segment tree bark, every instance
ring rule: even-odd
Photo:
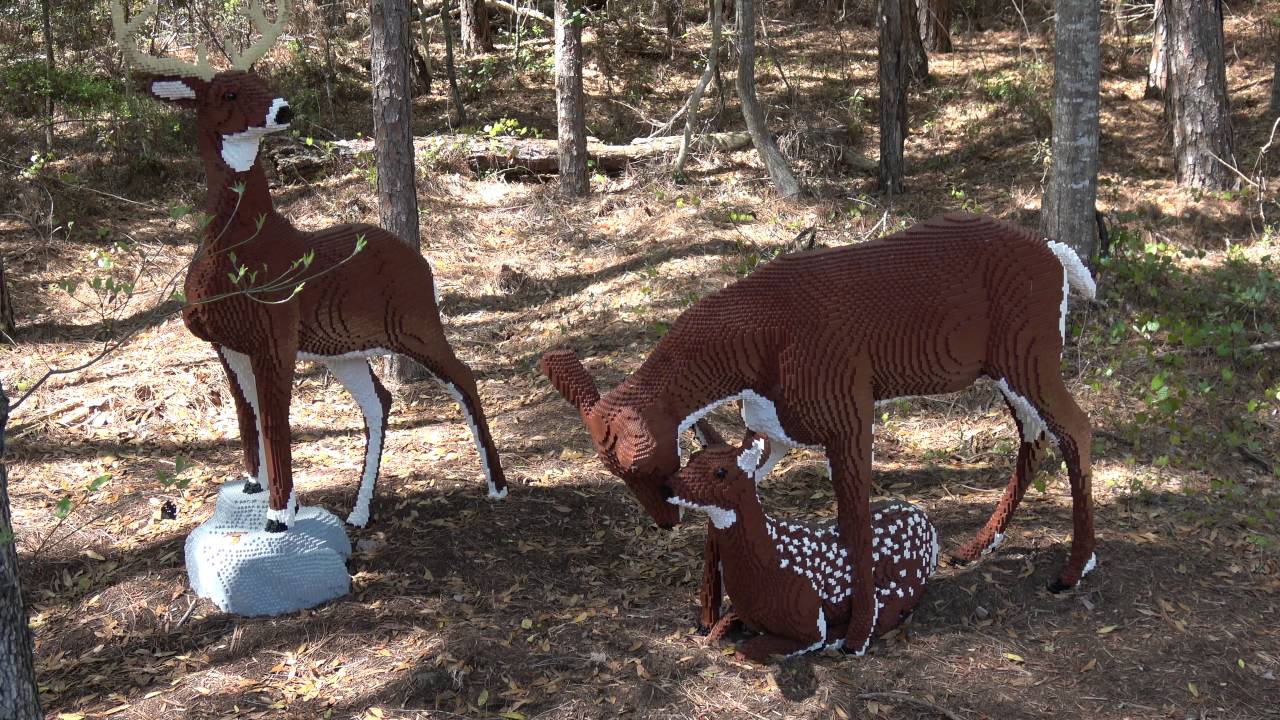
[[[929,75],[928,56],[923,43],[919,21],[919,11],[916,4],[918,0],[905,0],[903,12],[903,18],[904,22],[903,35],[909,77],[911,82],[922,83],[926,81]]]
[[[1226,82],[1222,25],[1223,18],[1220,0],[1165,0],[1168,29],[1168,89],[1166,95],[1166,114],[1172,126],[1175,165],[1178,183],[1184,186],[1208,189],[1225,189],[1235,184],[1237,176],[1219,160],[1234,163],[1232,130]]]
[[[560,193],[569,196],[586,196],[589,192],[582,68],[583,63],[580,19],[577,11],[581,8],[576,0],[555,0],[555,39],[556,95],[558,130],[557,134],[560,175]]]
[[[409,92],[409,14],[407,0],[371,0],[371,58],[373,93],[373,109],[379,213],[381,226],[417,250],[421,247],[415,179],[415,173]],[[412,379],[418,372],[407,358],[392,356],[386,367],[399,382]]]
[[[484,0],[460,0],[460,15],[459,22],[460,26],[462,51],[467,56],[493,51],[493,45],[487,11]]]
[[[1269,110],[1273,122],[1280,117],[1280,31],[1273,33],[1273,52],[1275,56],[1275,63],[1272,80]]]
[[[34,668],[33,643],[25,605],[22,597],[18,571],[18,560],[14,538],[7,485],[7,473],[2,461],[4,450],[4,434],[7,427],[9,404],[4,388],[0,385],[0,718],[16,720],[40,720],[44,717],[40,706]]]
[[[931,53],[949,53],[953,49],[950,31],[953,13],[952,0],[919,0],[919,20],[921,41],[925,51]]]
[[[879,36],[880,146],[880,179],[882,192],[890,195],[901,194],[904,188],[904,147],[907,130],[907,83],[908,63],[904,35],[910,26],[905,16],[914,11],[910,0],[880,0],[880,10],[878,14]]]
[[[768,130],[766,117],[756,95],[754,70],[756,29],[754,0],[736,0],[735,5],[739,31],[739,58],[737,78],[737,88],[745,121],[755,147],[780,194],[788,198],[800,195],[804,191]]]
[[[55,63],[51,22],[51,0],[42,0],[42,9],[43,39],[46,58],[45,117],[44,151],[49,154],[53,149],[54,136],[53,132],[54,110],[53,87],[55,68]]]
[[[1154,16],[1152,30],[1152,46],[1144,94],[1144,98],[1151,99],[1163,99],[1166,90],[1168,79],[1168,26],[1166,17],[1165,0],[1154,0]]]
[[[441,10],[442,32],[444,36],[446,56],[446,74],[452,99],[456,109],[458,125],[465,125],[468,121],[462,97],[458,86],[453,39],[452,23],[450,17],[450,6],[448,0],[446,0]]]
[[[1098,0],[1056,0],[1057,17],[1054,56],[1055,66],[1051,175],[1043,196],[1040,229],[1042,234],[1071,246],[1087,262],[1092,258],[1097,241],[1096,206],[1099,136],[1100,9]]]
[[[8,287],[8,282],[3,257],[0,257],[0,330],[11,339],[16,335],[16,328],[14,312],[11,296]]]
[[[718,57],[720,50],[722,22],[721,6],[719,0],[712,0],[708,4],[708,12],[712,35],[706,68],[692,92],[688,101],[685,127],[680,148],[675,162],[673,174],[678,178],[684,178],[684,169],[692,139],[693,130],[697,120],[697,110],[705,89],[718,70]]]

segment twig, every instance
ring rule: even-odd
[[[861,700],[870,700],[891,702],[909,705],[934,712],[950,720],[961,720],[958,716],[946,709],[924,700],[898,691],[892,692],[879,692],[861,693],[856,697]]]

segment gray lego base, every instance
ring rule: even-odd
[[[351,553],[351,545],[340,520],[327,510],[314,507],[299,507],[294,525],[286,532],[269,533],[264,530],[269,493],[244,494],[245,480],[226,483],[219,492],[213,516],[189,535],[185,544],[186,566],[192,588],[199,596],[209,598],[223,611],[245,616],[274,616],[311,607],[348,593],[351,580],[344,563]]]

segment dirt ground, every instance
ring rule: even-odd
[[[6,392],[17,394],[51,367],[72,367],[99,354],[108,339],[136,329],[129,343],[86,370],[53,378],[11,418],[6,460],[44,704],[51,718],[598,718],[1280,718],[1280,485],[1277,411],[1240,409],[1279,379],[1275,352],[1228,358],[1187,353],[1176,372],[1216,383],[1229,370],[1242,384],[1182,406],[1176,433],[1143,414],[1163,356],[1140,352],[1138,330],[1156,302],[1137,281],[1102,274],[1099,301],[1072,305],[1073,340],[1063,359],[1070,386],[1095,423],[1094,493],[1100,567],[1075,591],[1056,596],[1044,590],[1070,546],[1070,496],[1053,454],[997,553],[972,566],[940,568],[912,619],[861,657],[824,654],[761,667],[735,661],[730,647],[706,647],[694,624],[705,528],[696,523],[659,531],[597,459],[577,416],[540,375],[536,360],[546,349],[572,347],[605,389],[632,372],[682,310],[784,248],[800,229],[816,225],[822,245],[854,243],[958,207],[1035,224],[1044,167],[1041,106],[1017,98],[1047,92],[1048,38],[1008,28],[958,33],[956,53],[932,58],[932,81],[914,91],[906,195],[891,201],[876,194],[874,176],[840,168],[823,148],[795,148],[793,156],[816,196],[792,203],[777,202],[753,153],[699,153],[684,186],[671,182],[661,159],[615,177],[596,176],[591,198],[568,203],[548,185],[425,162],[418,182],[425,236],[455,351],[474,368],[512,489],[506,501],[487,501],[478,456],[456,405],[432,384],[398,386],[370,527],[351,531],[353,593],[315,609],[269,620],[230,617],[188,591],[182,541],[209,513],[217,488],[242,474],[235,415],[214,353],[184,329],[167,294],[194,247],[190,218],[173,219],[170,208],[202,198],[203,176],[190,159],[175,157],[163,176],[121,177],[89,146],[59,162],[102,184],[11,183],[23,208],[52,204],[62,227],[73,216],[82,230],[42,239],[18,213],[0,217],[0,243],[19,313],[19,343],[0,346]],[[1175,188],[1157,101],[1143,100],[1143,39],[1107,36],[1100,207],[1141,244],[1162,242],[1184,252],[1171,262],[1189,281],[1151,290],[1189,293],[1232,262],[1263,269],[1275,247],[1257,220],[1257,198],[1193,194]],[[988,516],[1013,465],[1016,432],[994,388],[983,385],[953,396],[905,401],[888,408],[877,427],[876,494],[921,504],[951,546],[968,540]],[[762,61],[760,85],[780,134],[838,126],[857,153],[876,158],[874,31],[863,26],[770,20],[771,45],[787,78]],[[356,406],[320,367],[301,365],[292,407],[294,473],[303,502],[345,514],[357,485],[364,439]],[[601,97],[644,98],[644,116],[668,118],[696,77],[698,56],[689,50],[672,63],[622,49],[605,69],[589,49],[592,126],[604,140],[623,141],[644,129],[639,115]],[[276,206],[303,228],[377,217],[365,159],[338,159],[310,177],[277,177]],[[1275,4],[1236,8],[1228,26],[1237,147],[1251,161],[1266,139],[1267,23]],[[819,455],[794,452],[765,483],[765,506],[782,517],[833,517],[834,497]],[[501,77],[470,112],[545,127],[549,119],[522,114],[550,92],[545,80]],[[137,241],[116,268],[140,268],[133,298],[110,300],[84,283],[70,294],[56,283],[85,275],[114,239]],[[448,108],[438,90],[415,108],[422,133],[445,130]],[[1242,450],[1222,443],[1228,418],[1252,413]],[[1243,333],[1280,321],[1280,289]],[[185,489],[160,482],[181,458]],[[632,37],[615,28],[588,39],[600,45]],[[711,127],[740,127],[733,105]],[[714,420],[728,434],[741,426],[726,410]]]

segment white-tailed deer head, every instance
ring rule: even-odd
[[[145,78],[147,92],[157,99],[196,109],[201,146],[210,148],[233,172],[247,172],[255,163],[262,135],[288,128],[294,114],[287,101],[273,92],[262,78],[251,70],[252,64],[265,55],[283,32],[291,18],[291,6],[286,2],[280,3],[275,23],[269,22],[259,0],[252,0],[245,13],[262,33],[260,39],[241,52],[227,51],[234,64],[229,70],[217,71],[208,62],[206,48],[197,47],[197,62],[191,63],[173,58],[154,57],[138,50],[135,39],[139,29],[156,11],[155,3],[142,10],[129,22],[125,22],[119,0],[112,0],[112,18],[116,39],[129,63]]]

